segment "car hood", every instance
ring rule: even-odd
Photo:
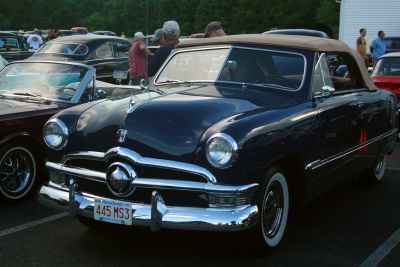
[[[159,157],[174,160],[189,162],[193,161],[196,149],[203,135],[211,126],[220,121],[235,115],[258,110],[275,109],[288,105],[293,105],[287,97],[275,93],[257,92],[249,92],[239,89],[219,87],[209,85],[201,87],[190,87],[186,90],[156,97],[139,103],[134,106],[133,111],[127,115],[125,119],[124,128],[128,131],[126,143],[126,146],[145,156],[152,157]]]
[[[52,111],[62,108],[63,104],[53,102],[49,103],[43,103],[34,101],[30,102],[20,99],[18,100],[2,98],[0,101],[0,117],[10,118],[10,115],[14,114],[14,115],[27,113],[38,112],[47,112],[45,111],[54,112]]]

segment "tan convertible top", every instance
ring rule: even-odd
[[[245,34],[241,35],[235,35],[213,38],[202,38],[186,39],[177,45],[177,48],[211,45],[220,45],[243,44],[265,45],[314,51],[317,52],[333,52],[346,53],[351,55],[355,58],[366,86],[370,90],[377,90],[377,88],[372,81],[362,58],[351,49],[344,43],[333,39],[321,38],[308,36],[292,35],[268,34]]]

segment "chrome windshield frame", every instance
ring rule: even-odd
[[[211,50],[221,49],[225,49],[229,48],[229,51],[220,70],[216,80],[215,81],[207,80],[190,80],[187,82],[194,83],[221,83],[241,85],[245,84],[246,85],[263,86],[262,84],[227,81],[221,81],[220,78],[222,71],[226,64],[226,63],[234,49],[241,49],[261,51],[271,52],[275,53],[284,54],[294,55],[302,57],[304,61],[303,75],[302,80],[298,88],[291,88],[268,86],[275,89],[280,90],[291,92],[298,92],[303,88],[307,74],[308,61],[305,55],[301,53],[276,49],[267,48],[249,47],[241,45],[236,45],[232,44],[225,46],[213,46],[178,50],[174,50],[161,67],[155,76],[153,83],[154,86],[159,86],[167,84],[165,83],[157,83],[159,76],[165,67],[174,56],[180,53],[196,51]],[[178,84],[183,82],[170,82],[169,84]]]
[[[17,61],[11,62],[6,65],[6,67],[16,64],[28,64],[37,63],[66,65],[75,66],[81,67],[87,69],[86,73],[79,85],[73,97],[68,101],[66,100],[45,98],[51,101],[64,103],[77,104],[79,101],[84,91],[85,90],[92,79],[96,80],[96,72],[94,68],[90,66],[84,64],[71,62],[64,62],[47,60],[45,61],[39,61],[25,60],[23,61]]]

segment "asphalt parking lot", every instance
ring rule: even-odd
[[[101,231],[88,230],[76,220],[70,218],[64,213],[41,206],[33,198],[21,204],[0,206],[0,266],[190,266],[373,266],[377,263],[381,266],[400,266],[400,145],[397,145],[395,153],[390,157],[384,182],[376,187],[362,187],[355,181],[351,181],[302,207],[291,219],[286,237],[279,248],[264,257],[255,257],[248,252],[252,249],[245,249],[240,241],[242,236],[237,234],[172,231],[164,231],[152,234],[148,229],[105,229]]]

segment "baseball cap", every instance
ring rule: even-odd
[[[214,31],[216,31],[220,29],[223,29],[222,24],[221,22],[217,21],[213,21],[211,22],[206,26],[205,33],[205,37],[207,37]]]
[[[158,42],[159,42],[162,37],[164,33],[164,32],[162,28],[158,28],[160,29],[157,29],[154,33],[153,37],[151,38],[151,42],[157,43]]]
[[[180,32],[179,24],[175,21],[171,20],[172,21],[168,21],[164,22],[163,28],[162,29],[167,36],[178,36]]]
[[[141,32],[136,32],[134,35],[135,38],[138,38],[143,39],[145,37],[143,33]]]

